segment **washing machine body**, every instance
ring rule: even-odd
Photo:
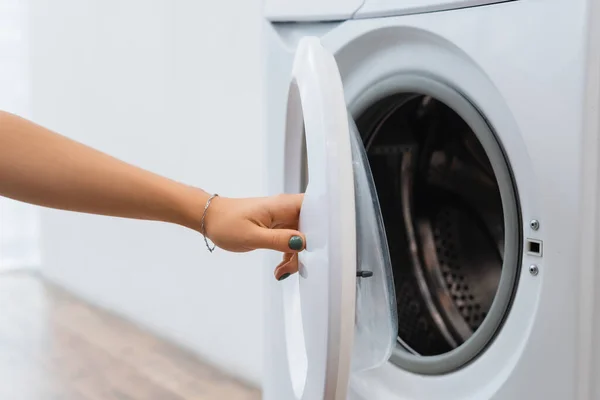
[[[279,283],[266,272],[264,399],[326,399],[396,400],[403,399],[586,399],[600,396],[595,378],[598,351],[595,342],[598,301],[593,290],[596,277],[598,121],[599,86],[598,31],[591,23],[598,7],[588,2],[557,0],[517,2],[405,2],[339,3],[339,8],[284,8],[276,1],[267,4],[265,71],[270,193],[305,192],[299,227],[307,236],[307,249],[299,256],[300,272]]]

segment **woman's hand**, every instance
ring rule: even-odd
[[[217,197],[213,198],[208,209],[205,220],[205,232],[207,237],[217,246],[225,250],[235,252],[246,252],[258,249],[269,249],[284,252],[283,261],[275,268],[275,279],[282,280],[298,271],[298,258],[297,253],[305,248],[306,241],[304,235],[298,231],[298,221],[303,198],[303,194],[284,194],[270,197],[237,199],[233,198]]]
[[[12,114],[0,111],[0,195],[40,206],[72,211],[126,218],[160,221],[178,224],[202,232],[201,219],[205,205],[210,195],[204,191],[163,177],[121,161]],[[298,270],[297,253],[305,248],[305,238],[298,230],[298,221],[303,195],[280,195],[273,197],[238,199],[216,197],[211,202],[204,221],[206,234],[216,245],[228,251],[243,252],[259,249],[270,249],[284,252],[284,261],[275,269],[275,277],[281,281]]]

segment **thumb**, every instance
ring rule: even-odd
[[[268,249],[288,253],[292,253],[299,252],[305,249],[306,245],[306,240],[303,234],[298,231],[289,229],[271,229],[262,227],[259,227],[253,232],[251,244],[255,249]]]

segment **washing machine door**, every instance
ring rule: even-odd
[[[388,359],[395,340],[395,309],[388,250],[380,214],[366,156],[355,127],[347,112],[342,82],[335,59],[321,44],[318,38],[306,37],[299,42],[294,63],[288,98],[286,134],[286,189],[293,192],[304,185],[305,193],[298,228],[307,236],[306,250],[299,254],[299,274],[282,287],[289,300],[284,304],[297,304],[297,312],[286,308],[286,320],[292,320],[294,312],[301,317],[300,323],[286,325],[287,347],[294,391],[298,399],[346,399],[351,372],[377,367]],[[299,151],[305,140],[305,152]]]

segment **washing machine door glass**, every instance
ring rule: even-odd
[[[349,117],[350,138],[352,154],[355,191],[357,245],[357,280],[355,320],[355,336],[352,360],[352,372],[358,372],[376,368],[388,360],[395,346],[398,329],[396,301],[391,259],[378,197],[367,155],[361,138],[354,121]]]
[[[286,180],[301,176],[294,171],[306,167],[305,195],[300,215],[299,228],[307,236],[306,250],[299,254],[298,294],[300,307],[303,347],[306,354],[306,376],[299,388],[293,381],[295,393],[299,399],[345,399],[350,373],[377,367],[388,359],[395,342],[397,321],[389,255],[381,216],[365,152],[353,122],[348,116],[341,78],[333,55],[322,47],[318,38],[308,37],[300,41],[295,58],[288,100],[286,135]],[[290,167],[292,154],[297,154],[305,139],[305,166]],[[288,353],[297,351],[297,347],[288,344]],[[288,354],[288,358],[300,359]]]

